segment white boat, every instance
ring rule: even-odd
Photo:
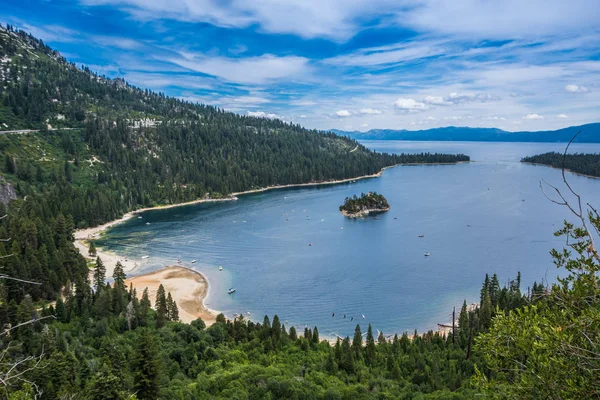
[[[424,234],[420,234],[419,237],[420,238],[424,238],[425,235]]]
[[[197,260],[192,260],[191,263],[193,264],[197,262]]]
[[[139,219],[142,219],[142,217],[140,216],[136,217]]]
[[[424,253],[425,258],[426,257],[429,257],[431,255],[429,254],[431,253],[428,252]]]
[[[237,290],[234,288],[229,288],[228,293],[228,294],[232,294]]]
[[[150,257],[147,255],[145,255],[140,258],[144,259],[148,259]]]
[[[150,225],[150,222],[146,222],[146,225]]]
[[[223,269],[222,265],[221,267],[220,265],[218,268],[219,271],[222,271]]]

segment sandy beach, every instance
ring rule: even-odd
[[[205,307],[204,300],[208,294],[209,288],[208,280],[200,273],[184,267],[176,266],[169,266],[157,271],[133,277],[126,280],[126,286],[132,284],[136,289],[138,297],[141,298],[144,290],[147,286],[152,304],[154,308],[156,297],[156,293],[160,284],[164,286],[166,292],[171,294],[173,300],[177,303],[181,322],[189,323],[200,317],[205,323],[208,326],[214,323],[218,313]]]
[[[138,287],[138,295],[142,292],[145,286],[155,293],[161,280],[166,289],[172,292],[172,295],[179,305],[181,321],[188,322],[194,320],[200,315],[204,315],[203,321],[214,320],[215,312],[204,308],[203,300],[208,290],[208,281],[202,274],[182,267],[167,267],[167,268],[128,279],[137,287],[141,285],[141,291]],[[210,202],[234,201],[241,195],[264,192],[274,190],[288,188],[338,184],[379,177],[386,169],[402,165],[416,165],[414,164],[399,164],[382,168],[379,172],[373,174],[338,180],[311,182],[299,184],[278,185],[232,193],[228,197],[216,198],[206,197],[188,202],[138,209],[127,213],[118,219],[95,227],[76,230],[74,234],[76,247],[83,256],[90,261],[96,258],[88,256],[89,241],[96,239],[109,228],[133,218],[146,211],[165,209]],[[136,272],[144,260],[138,259],[131,259],[96,247],[96,256],[100,257],[106,268],[106,277],[112,277],[115,265],[120,261],[123,266],[124,272],[129,275]],[[201,300],[197,300],[191,293],[202,293],[201,285],[205,287]],[[181,301],[175,297],[175,293],[182,297]],[[93,276],[93,269],[90,269],[90,276]],[[165,285],[168,280],[170,289]]]

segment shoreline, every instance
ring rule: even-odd
[[[562,167],[557,167],[550,165],[539,163],[520,161],[520,163],[535,166],[541,166],[558,170],[562,170]],[[576,175],[593,179],[600,179],[600,177],[581,173],[573,171],[573,170],[565,168],[565,171],[570,173]]]
[[[212,202],[236,201],[239,196],[281,189],[301,187],[307,187],[339,184],[380,177],[386,169],[402,166],[425,165],[453,165],[467,163],[471,161],[460,161],[455,163],[409,163],[397,164],[384,167],[376,173],[362,176],[329,181],[311,182],[297,184],[277,185],[231,193],[228,197],[218,198],[212,198],[208,197],[181,203],[147,207],[127,212],[122,217],[94,227],[79,229],[74,231],[74,245],[83,257],[88,261],[94,261],[99,256],[106,268],[106,277],[112,277],[116,262],[121,262],[125,273],[133,273],[140,267],[142,260],[134,260],[121,256],[98,247],[96,249],[96,257],[88,257],[88,241],[96,238],[112,227],[132,219],[138,214],[148,211],[158,210]],[[174,266],[166,266],[161,269],[141,275],[134,275],[127,279],[128,283],[138,277],[151,276],[169,268],[183,268],[199,275],[206,283],[206,293],[202,301],[202,307],[215,316],[219,311],[207,309],[204,305],[204,298],[208,297],[210,284],[208,280],[202,273],[184,267]],[[93,276],[93,268],[89,269],[90,278]]]
[[[378,172],[373,174],[350,178],[336,180],[301,183],[297,184],[275,185],[262,188],[246,190],[247,191],[234,192],[223,198],[214,198],[206,197],[181,203],[153,206],[130,211],[125,214],[120,218],[114,220],[94,227],[86,228],[75,230],[74,236],[76,241],[94,239],[100,234],[116,225],[131,219],[138,214],[148,211],[167,209],[205,203],[216,202],[233,201],[238,200],[238,196],[241,196],[249,194],[260,193],[272,190],[300,187],[306,187],[326,185],[332,185],[373,178],[380,177],[385,170],[401,166],[429,165],[433,166],[438,165],[456,165],[465,163],[469,163],[472,161],[460,161],[453,163],[404,163],[392,165],[384,167]]]
[[[206,326],[212,325],[216,320],[218,312],[205,306],[204,301],[208,297],[210,290],[210,284],[208,280],[202,273],[186,267],[176,266],[167,266],[161,269],[126,279],[125,283],[128,287],[131,283],[135,289],[139,299],[142,296],[144,289],[148,288],[149,297],[154,309],[156,298],[156,293],[160,284],[162,284],[167,294],[170,293],[173,299],[177,304],[180,322],[186,323],[190,323],[198,318],[202,319]]]

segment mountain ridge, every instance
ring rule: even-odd
[[[496,142],[568,142],[578,131],[582,132],[574,141],[584,143],[600,143],[600,123],[590,123],[578,126],[572,126],[556,130],[538,131],[524,131],[510,132],[497,128],[486,128],[458,127],[452,126],[415,131],[387,129],[372,129],[366,132],[352,131],[346,131],[335,129],[328,130],[342,136],[346,136],[356,140],[403,140],[426,141],[473,141]]]

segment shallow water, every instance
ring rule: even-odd
[[[278,314],[287,326],[318,326],[322,335],[351,335],[357,321],[387,333],[429,329],[449,321],[453,305],[477,301],[485,273],[497,273],[502,283],[522,272],[523,291],[535,280],[554,280],[558,273],[548,253],[554,247],[562,247],[563,241],[552,236],[566,218],[572,219],[566,210],[546,200],[538,187],[541,179],[557,184],[561,182],[560,170],[518,163],[521,157],[548,151],[562,151],[565,144],[371,141],[363,144],[379,151],[396,152],[460,152],[470,155],[474,162],[457,165],[396,167],[386,170],[381,177],[344,184],[308,188],[284,189],[242,196],[238,201],[195,205],[147,212],[111,229],[98,245],[130,257],[150,256],[137,273],[147,272],[182,259],[185,266],[198,270],[208,277],[212,288],[205,304],[228,315],[251,312],[251,319],[262,320],[263,314]],[[385,195],[391,206],[391,211],[376,218],[353,220],[345,219],[337,210],[345,197],[374,190]],[[570,181],[586,200],[596,204],[600,194],[600,180],[569,174]],[[572,152],[600,152],[600,144],[575,144]],[[226,294],[229,287],[238,288],[234,295]]]

